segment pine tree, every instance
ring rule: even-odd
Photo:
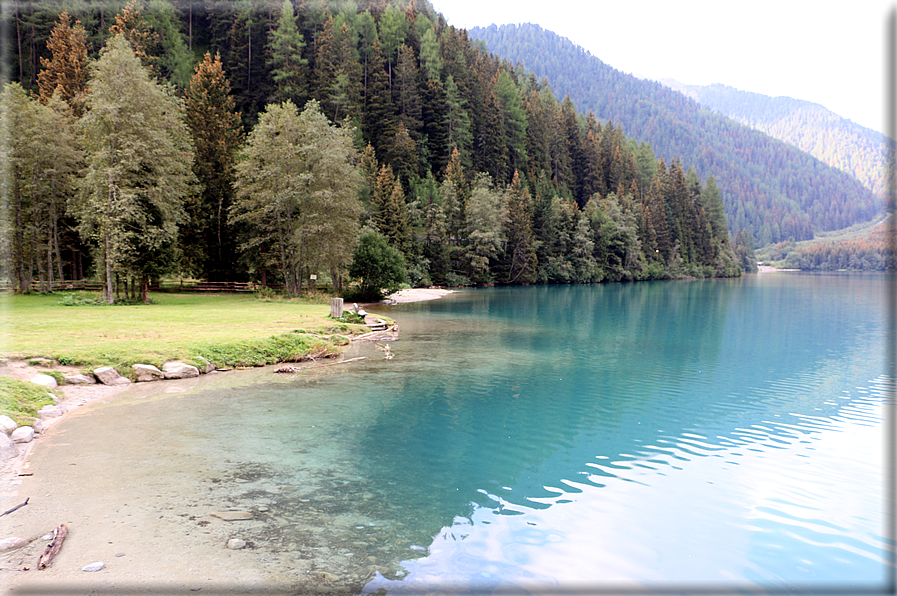
[[[515,171],[510,185],[507,192],[507,206],[508,214],[506,228],[507,243],[505,253],[505,260],[507,272],[506,282],[512,284],[531,283],[535,278],[537,264],[532,219],[532,211],[530,197],[528,190],[521,182],[519,172]]]
[[[160,47],[160,37],[152,28],[142,16],[137,0],[129,0],[128,4],[115,17],[115,23],[109,27],[109,33],[113,36],[122,35],[129,43],[132,50],[152,76],[158,78],[160,74],[158,54]]]
[[[67,12],[62,12],[47,42],[47,46],[52,55],[51,59],[41,58],[42,70],[38,75],[38,83],[41,99],[45,104],[49,102],[57,88],[61,88],[62,97],[70,106],[75,116],[79,117],[83,114],[88,70],[88,58],[87,35],[79,19],[72,25],[71,18]]]
[[[447,112],[446,110],[447,140],[448,149],[458,151],[461,156],[466,156],[469,164],[469,154],[472,143],[471,120],[466,107],[468,102],[461,93],[451,74],[446,78],[445,85]]]
[[[183,228],[181,246],[184,258],[184,268],[205,279],[216,281],[233,278],[236,259],[236,249],[233,231],[227,222],[227,213],[233,197],[235,173],[234,166],[235,154],[244,138],[239,114],[235,112],[234,100],[230,93],[230,84],[225,76],[219,54],[212,58],[207,52],[202,62],[196,66],[186,100],[186,119],[195,143],[196,157],[193,170],[204,190],[187,204],[188,225]]]
[[[302,56],[302,51],[305,45],[302,33],[298,30],[291,0],[284,0],[277,26],[269,34],[268,51],[269,57],[266,63],[271,69],[272,77],[276,86],[279,101],[292,100],[299,105],[303,105],[307,94],[307,82],[306,78],[307,62]]]
[[[405,203],[405,196],[400,180],[394,175],[390,166],[386,164],[380,168],[376,185],[371,198],[374,209],[373,220],[377,228],[388,240],[389,244],[399,250],[406,255],[410,254],[412,240],[410,223]]]

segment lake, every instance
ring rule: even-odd
[[[179,474],[176,481],[152,485],[161,500],[201,494],[204,503],[254,511],[257,518],[248,537],[257,565],[275,567],[286,584],[298,573],[342,581],[362,593],[476,593],[484,591],[629,591],[635,593],[741,591],[856,593],[893,587],[895,544],[886,513],[890,458],[885,411],[893,412],[893,384],[887,376],[887,288],[885,276],[772,273],[733,279],[467,290],[440,300],[372,309],[397,319],[402,329],[389,361],[371,343],[353,343],[345,357],[368,356],[367,360],[282,377],[267,369],[243,374],[240,382],[206,383],[186,393],[121,400],[128,408],[106,407],[69,424],[101,424],[110,416],[132,444],[146,443]],[[151,468],[154,463],[116,453],[116,466]],[[164,419],[168,426],[147,428],[146,421]]]

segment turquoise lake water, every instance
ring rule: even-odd
[[[884,276],[774,273],[722,280],[468,290],[440,300],[375,309],[400,321],[401,336],[389,361],[370,344],[353,344],[345,357],[367,355],[367,360],[287,377],[266,373],[244,386],[205,389],[185,399],[162,399],[131,407],[134,434],[144,419],[164,415],[174,422],[154,437],[166,457],[198,457],[195,491],[214,491],[237,507],[257,510],[264,526],[251,541],[256,551],[276,554],[288,580],[290,565],[358,578],[363,593],[478,592],[490,590],[616,590],[690,592],[717,590],[828,593],[884,590],[893,585],[895,549],[887,506],[889,427],[893,387],[887,376],[887,288]]]

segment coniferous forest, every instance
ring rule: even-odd
[[[714,174],[722,192],[730,227],[733,233],[745,230],[759,247],[772,243],[813,239],[815,232],[842,229],[858,223],[871,221],[883,211],[884,201],[854,177],[829,166],[793,145],[778,140],[699,105],[696,101],[657,82],[642,80],[614,69],[572,42],[536,25],[522,24],[472,28],[470,35],[493,52],[544,77],[555,92],[569,95],[583,109],[590,109],[602,117],[623,123],[629,134],[650,145],[659,156],[674,155],[687,162],[702,176]],[[836,145],[838,138],[825,138],[824,143]],[[810,131],[802,128],[803,137],[809,137]]]
[[[751,262],[750,239],[731,245],[719,182],[711,172],[701,177],[677,156],[657,157],[648,144],[634,141],[620,125],[578,110],[569,96],[561,99],[532,74],[490,54],[449,23],[424,0],[208,0],[204,3],[158,0],[121,2],[70,1],[4,5],[6,83],[2,93],[4,189],[0,264],[14,291],[51,290],[55,282],[91,277],[103,282],[105,299],[129,292],[144,296],[152,282],[170,274],[212,281],[251,281],[281,285],[289,294],[301,293],[312,276],[330,281],[338,293],[373,284],[377,263],[394,263],[392,280],[421,285],[568,283],[739,275]]]

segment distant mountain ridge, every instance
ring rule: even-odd
[[[797,148],[708,109],[692,99],[657,82],[641,80],[612,68],[569,40],[533,24],[475,27],[469,31],[470,38],[482,40],[491,52],[547,80],[557,97],[569,95],[581,111],[592,110],[599,119],[622,125],[625,134],[649,143],[657,156],[679,156],[703,178],[713,173],[722,191],[730,228],[733,232],[744,229],[752,233],[758,246],[790,239],[811,239],[815,230],[835,230],[872,219],[882,208],[881,201],[855,178],[828,165]]]
[[[714,111],[797,147],[824,162],[855,177],[879,197],[883,197],[886,190],[885,177],[887,141],[885,135],[844,118],[817,103],[785,97],[772,97],[719,84],[703,86],[687,85],[671,79],[660,79],[661,83],[682,93]]]

